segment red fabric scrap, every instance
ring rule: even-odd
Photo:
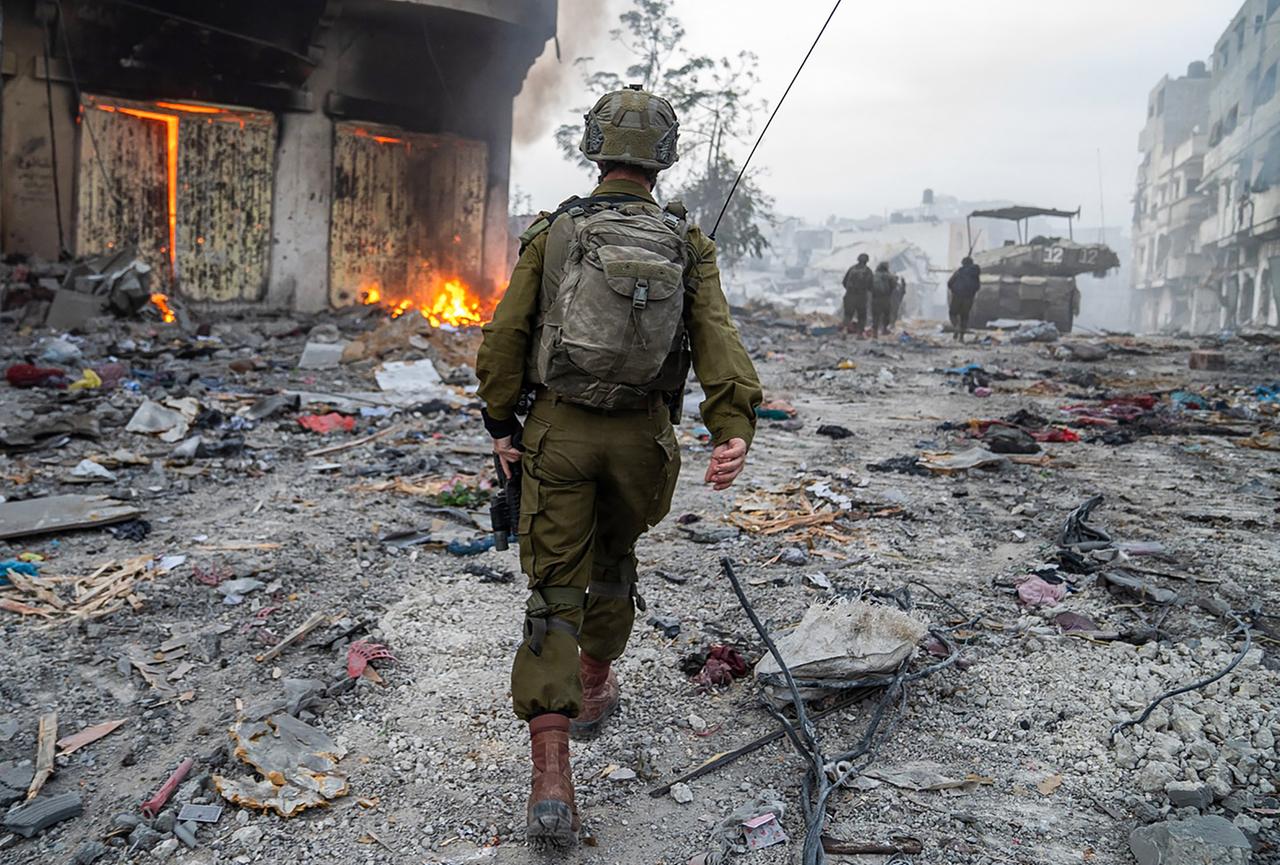
[[[1080,435],[1073,430],[1062,427],[1047,427],[1047,428],[1030,433],[1034,439],[1039,442],[1062,443],[1077,442],[1081,440]]]
[[[65,389],[68,381],[63,370],[56,368],[43,368],[28,364],[16,364],[11,366],[6,370],[5,377],[10,385],[17,388],[50,387]]]
[[[397,660],[385,645],[368,642],[366,639],[349,643],[347,657],[347,674],[352,679],[360,679],[370,661],[383,659],[393,661]]]
[[[741,654],[733,647],[718,644],[712,646],[702,670],[694,678],[694,682],[705,687],[729,685],[733,679],[746,676],[749,671],[748,664]]]
[[[104,389],[114,388],[130,376],[130,369],[126,364],[118,362],[109,362],[93,367],[93,371],[100,377]]]
[[[350,432],[354,430],[356,421],[353,417],[345,416],[334,412],[323,415],[304,415],[297,418],[297,422],[304,428],[315,433],[326,434],[338,431]]]
[[[1137,394],[1135,395],[1127,395],[1110,398],[1106,402],[1106,406],[1112,406],[1123,405],[1134,406],[1144,410],[1151,410],[1156,406],[1158,399],[1154,394]]]

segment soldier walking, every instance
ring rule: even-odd
[[[898,286],[897,279],[889,272],[889,266],[887,262],[879,262],[874,275],[871,294],[872,324],[874,334],[877,338],[890,329],[893,300],[893,296]]]
[[[963,257],[961,267],[956,270],[948,280],[949,315],[953,331],[953,339],[963,342],[969,326],[969,320],[974,300],[981,287],[981,271],[970,256]]]
[[[858,255],[856,264],[847,271],[842,280],[845,291],[843,302],[843,326],[846,331],[851,330],[854,322],[856,322],[856,333],[861,334],[865,331],[867,320],[867,307],[873,281],[873,274],[867,264],[869,256],[864,253]]]
[[[637,608],[645,609],[637,587],[636,540],[668,514],[681,460],[671,420],[678,418],[690,364],[707,395],[700,408],[714,444],[704,481],[718,491],[730,486],[743,468],[762,394],[756,372],[735,328],[721,284],[714,246],[677,201],[660,208],[651,195],[659,172],[677,161],[678,120],[670,103],[635,86],[603,96],[587,116],[580,150],[601,169],[599,184],[587,198],[574,197],[539,218],[521,238],[522,251],[507,291],[485,331],[476,362],[486,426],[503,469],[524,471],[518,531],[521,563],[530,587],[522,642],[513,661],[511,685],[515,714],[530,726],[533,786],[527,809],[527,837],[535,847],[573,844],[580,826],[569,762],[569,739],[592,735],[619,705],[620,687],[611,664],[625,649]],[[523,427],[514,412],[526,388],[536,395]]]

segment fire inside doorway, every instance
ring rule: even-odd
[[[127,101],[86,95],[81,105],[75,235],[76,251],[85,255],[132,245],[153,269],[153,284],[197,301],[255,301],[266,295],[271,239],[272,171],[276,137],[275,117],[271,113],[209,104]]]
[[[359,302],[385,305],[393,315],[419,313],[434,326],[475,324],[488,319],[500,291],[484,279],[483,261],[488,153],[484,142],[448,135],[412,133],[395,127],[343,122],[335,125],[335,169],[330,241],[330,301],[335,308]]]

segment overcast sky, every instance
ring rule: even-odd
[[[1083,205],[1082,223],[1098,224],[1100,150],[1106,223],[1128,225],[1147,95],[1162,75],[1183,75],[1189,62],[1207,57],[1241,4],[1238,0],[923,0],[908,4],[872,4],[844,2],[755,157],[765,189],[776,198],[778,212],[822,220],[829,215],[860,216],[918,204],[924,187],[966,199],[1002,199],[1071,209]],[[759,54],[760,94],[774,105],[832,5],[831,0],[675,0],[692,49],[718,58],[746,48]],[[532,196],[535,209],[549,208],[588,185],[585,175],[558,155],[550,136],[555,124],[574,117],[570,109],[593,101],[568,69],[553,108],[543,110],[547,127],[529,143],[517,142],[513,156],[513,186]],[[577,54],[592,54],[610,68],[624,68],[628,60],[606,34],[627,0],[561,0],[563,62],[567,66]],[[594,42],[565,24],[566,13],[580,21],[582,3],[610,7]]]

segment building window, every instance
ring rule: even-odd
[[[1255,105],[1261,105],[1270,101],[1275,95],[1277,79],[1277,64],[1272,64],[1263,76],[1258,88],[1255,99]],[[1276,0],[1279,4],[1280,0]]]
[[[1230,47],[1228,42],[1224,41],[1219,47],[1216,55],[1218,59],[1217,68],[1219,71],[1224,70],[1228,67],[1230,56]]]
[[[1243,52],[1246,32],[1244,19],[1242,17],[1237,23],[1235,27],[1237,42],[1237,53]]]
[[[1238,104],[1230,109],[1223,122],[1223,135],[1230,135],[1236,128],[1238,121]]]

